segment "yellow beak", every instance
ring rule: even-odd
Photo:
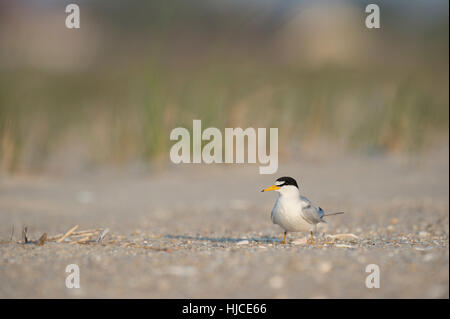
[[[276,185],[273,185],[267,188],[262,190],[262,192],[272,191],[280,189],[280,187]]]

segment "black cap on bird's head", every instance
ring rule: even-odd
[[[281,177],[276,180],[274,185],[273,185],[268,188],[262,190],[262,192],[275,190],[279,190],[281,187],[286,186],[294,186],[298,189],[298,185],[295,179],[294,178],[285,176],[286,177]]]
[[[281,177],[276,180],[275,184],[281,187],[281,186],[285,186],[290,185],[294,186],[298,188],[298,185],[295,179],[291,177]]]

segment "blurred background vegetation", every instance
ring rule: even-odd
[[[82,28],[69,30],[65,26],[65,6],[73,1],[41,0],[3,0],[0,4],[0,173],[56,171],[133,163],[169,163],[169,133],[176,126],[191,128],[193,119],[201,119],[203,127],[278,127],[281,156],[293,160],[299,153],[320,150],[324,152],[354,152],[366,154],[409,154],[424,153],[448,144],[449,92],[449,49],[448,1],[377,1],[381,9],[381,29],[366,29],[365,1],[290,1],[222,0],[161,1],[79,0]]]

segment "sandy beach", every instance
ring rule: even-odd
[[[343,210],[346,214],[328,218],[316,235],[316,244],[310,245],[305,239],[305,233],[289,234],[289,244],[281,245],[282,230],[271,222],[269,215],[277,194],[261,193],[261,189],[273,183],[275,176],[258,174],[255,166],[213,166],[176,165],[158,172],[138,169],[107,170],[91,174],[0,177],[0,284],[0,298],[448,298],[449,248],[448,151],[444,151],[412,160],[392,157],[361,157],[326,159],[306,159],[297,163],[281,163],[277,176],[289,175],[297,178],[302,193],[327,211]],[[28,237],[35,241],[45,232],[50,236],[65,232],[75,225],[79,225],[79,229],[108,228],[109,232],[100,243],[74,244],[67,242],[47,242],[42,246],[18,243],[23,225],[28,227]],[[68,289],[65,285],[68,264],[77,264],[80,269],[80,289]],[[367,288],[365,283],[369,263],[380,267],[380,288]],[[356,237],[337,239],[329,236],[351,233]],[[15,230],[12,242],[8,243],[13,225]]]

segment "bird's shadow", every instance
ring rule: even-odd
[[[281,242],[281,238],[267,237],[253,237],[243,238],[221,237],[212,237],[198,236],[176,235],[171,235],[169,234],[164,237],[171,239],[191,240],[200,241],[207,241],[217,243],[237,243],[246,240],[250,242],[268,243]]]

